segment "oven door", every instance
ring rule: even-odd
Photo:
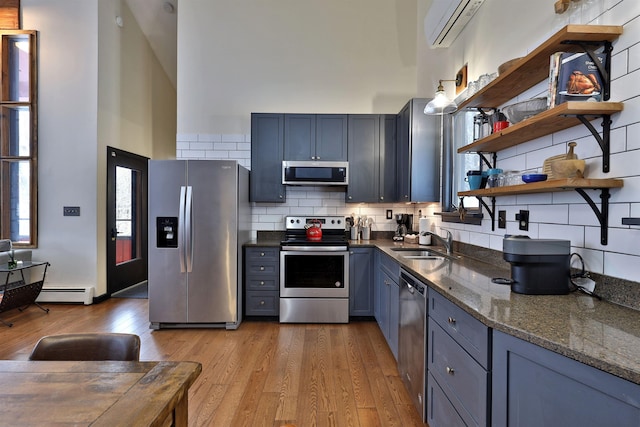
[[[292,250],[283,249],[280,253],[280,298],[349,298],[349,250],[335,250],[325,247],[299,247]]]

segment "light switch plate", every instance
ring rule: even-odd
[[[64,206],[63,209],[63,216],[80,216],[80,207],[78,206]]]

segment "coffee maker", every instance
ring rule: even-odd
[[[393,240],[399,241],[404,240],[405,235],[412,232],[413,220],[413,214],[396,214],[395,216],[397,224],[397,227],[394,235]]]

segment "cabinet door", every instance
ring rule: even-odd
[[[316,145],[316,118],[315,114],[284,114],[284,160],[316,160],[316,155],[315,147]]]
[[[399,297],[400,293],[399,284],[393,281],[389,287],[389,336],[388,343],[397,362],[398,358],[398,344],[400,319],[399,312]]]
[[[315,160],[330,161],[347,161],[347,115],[316,115],[316,133]]]
[[[397,168],[396,161],[396,140],[397,136],[396,123],[396,115],[380,115],[380,144],[379,179],[378,202],[392,202],[396,200],[396,172]]]
[[[316,116],[303,114],[287,114],[284,116],[285,124],[284,147],[284,160],[292,161],[307,160],[315,160],[316,128]]]
[[[492,426],[562,426],[566,427],[603,426],[637,426],[640,419],[640,385],[625,380],[498,331],[493,331]]]
[[[379,276],[376,283],[377,287],[375,295],[376,299],[375,303],[378,308],[378,312],[376,315],[376,319],[383,334],[388,344],[389,342],[389,301],[390,289],[393,281],[384,270],[379,270]]]
[[[284,114],[252,114],[251,119],[251,163],[250,186],[250,201],[255,202],[285,202],[285,188],[282,184],[282,168],[284,133]]]
[[[373,297],[373,259],[374,249],[370,248],[355,248],[350,250],[350,272],[349,276],[350,304],[350,316],[374,316]]]
[[[376,115],[349,115],[348,137],[349,167],[349,183],[346,195],[346,202],[378,202],[379,180],[380,124],[380,117]]]
[[[410,165],[409,161],[410,143],[410,135],[411,113],[410,104],[407,104],[400,112],[397,117],[396,161],[397,165],[396,170],[396,190],[397,194],[396,201],[403,202],[410,202]]]
[[[441,157],[440,116],[430,116],[424,115],[423,110],[429,99],[415,98],[410,101],[401,111],[398,115],[397,152],[397,176],[398,202],[431,202],[440,201],[440,163]]]

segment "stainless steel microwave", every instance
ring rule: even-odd
[[[288,185],[329,185],[344,186],[348,185],[348,162],[332,161],[283,161],[282,166],[282,183]]]

